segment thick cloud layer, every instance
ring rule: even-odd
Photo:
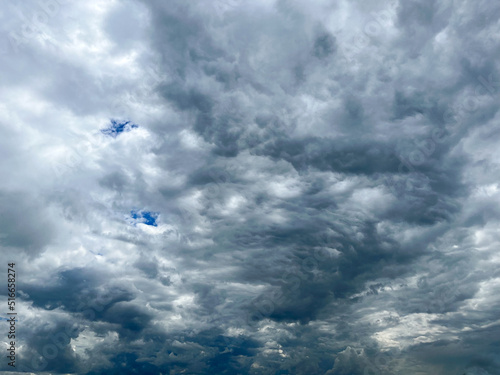
[[[297,0],[89,1],[42,0],[5,4],[3,15],[1,122],[0,243],[3,260],[16,262],[18,290],[17,370],[40,374],[448,374],[500,374],[499,272],[500,162],[498,37],[500,4],[490,1],[307,1]],[[1,371],[14,371],[4,359]]]

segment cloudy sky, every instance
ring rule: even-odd
[[[1,97],[0,104],[0,244],[3,263],[16,262],[17,282],[16,371],[37,374],[307,374],[344,375],[423,374],[500,375],[500,232],[500,159],[499,92],[500,2],[483,0],[252,0],[85,1],[29,0],[21,2],[3,1],[0,16]],[[7,294],[2,288],[2,332],[7,332]],[[2,354],[0,374],[14,370]]]

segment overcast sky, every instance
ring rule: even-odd
[[[40,374],[165,374],[486,375],[500,374],[500,230],[500,119],[499,106],[500,2],[484,0],[226,0],[110,1],[27,0],[2,2],[0,17],[0,127],[0,245],[4,270],[8,261],[17,263],[16,371]],[[2,319],[7,332],[7,294],[2,288]],[[14,370],[2,354],[1,374]]]

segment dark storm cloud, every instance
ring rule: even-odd
[[[40,307],[50,310],[57,308],[76,313],[82,313],[86,310],[82,308],[91,305],[99,306],[99,309],[96,306],[97,315],[101,316],[102,312],[97,310],[108,309],[111,305],[124,301],[129,301],[133,299],[132,293],[118,286],[112,287],[109,286],[103,291],[98,288],[104,284],[104,279],[99,273],[93,270],[79,269],[73,269],[59,272],[54,278],[56,280],[54,285],[22,285],[22,291],[27,294],[32,302],[34,307]]]
[[[204,94],[191,86],[188,91],[167,89],[163,95],[182,112],[190,112],[194,118],[194,130],[214,145],[216,154],[225,157],[237,157],[244,149],[257,156],[269,157],[275,162],[283,160],[289,163],[302,175],[307,176],[312,169],[368,177],[365,187],[377,187],[381,175],[412,180],[412,188],[400,190],[396,201],[388,202],[383,210],[375,213],[373,218],[353,217],[352,212],[344,211],[346,224],[357,229],[350,231],[335,227],[335,217],[325,218],[321,223],[322,207],[339,207],[346,197],[318,198],[327,185],[322,181],[311,196],[296,197],[293,201],[266,196],[254,197],[254,210],[265,203],[282,209],[293,224],[265,224],[247,220],[242,228],[233,223],[212,238],[224,248],[236,243],[247,249],[254,248],[251,258],[245,259],[245,271],[241,274],[247,282],[264,281],[281,289],[280,276],[292,269],[300,281],[291,289],[284,288],[269,310],[267,314],[260,312],[261,318],[269,318],[278,322],[307,322],[317,319],[333,301],[346,298],[362,290],[367,281],[385,278],[392,279],[408,273],[414,263],[428,251],[427,247],[447,230],[442,224],[453,220],[462,207],[457,198],[466,196],[468,190],[461,181],[464,156],[449,154],[461,138],[446,137],[443,144],[443,129],[439,135],[429,127],[416,140],[407,121],[426,121],[438,129],[448,124],[444,115],[451,102],[436,102],[436,95],[429,96],[424,90],[405,93],[395,86],[385,120],[374,115],[375,108],[368,108],[358,98],[367,95],[362,88],[343,99],[343,114],[333,117],[331,126],[342,130],[343,137],[296,136],[280,131],[276,121],[269,121],[258,113],[249,116],[250,107],[237,107],[233,113],[218,112],[219,100],[227,88]],[[397,11],[398,21],[408,38],[416,38],[407,49],[412,58],[447,25],[452,12],[449,6],[437,8],[431,3],[401,4]],[[443,284],[425,289],[423,280],[419,289],[424,299],[416,303],[416,312],[437,313],[455,311],[478,292],[477,281],[456,290],[457,286]],[[317,227],[330,226],[337,234],[333,239],[336,248],[341,254],[338,259],[328,259],[310,270],[303,271],[302,262],[317,244],[314,239],[320,231]],[[401,222],[419,227],[438,226],[419,240],[403,243],[390,234],[383,236],[377,233],[376,224],[381,219],[396,227]],[[327,33],[311,39],[312,56],[323,59],[337,51],[336,38]],[[249,92],[246,83],[257,81],[256,75],[266,76],[267,64],[258,72],[241,70],[241,79],[231,86],[231,96],[236,92]],[[378,129],[372,121],[389,121],[404,129],[401,133],[388,133],[389,140],[376,141]],[[265,132],[254,133],[255,142],[240,142],[249,137],[252,122],[272,135],[268,138]],[[339,364],[334,373],[363,371],[364,367],[355,368]],[[214,54],[205,53],[205,61],[228,55],[221,52],[222,47]],[[246,57],[250,52],[250,45],[235,45]],[[265,293],[253,301],[253,306],[264,306]],[[439,300],[438,306],[425,306],[428,298]],[[292,61],[282,60],[281,70],[286,71]],[[303,85],[309,78],[302,68],[300,75]],[[268,100],[278,106],[279,100],[267,94]],[[423,164],[414,155],[418,152],[425,156]],[[188,60],[187,66],[194,72],[199,69]],[[422,154],[422,140],[427,147],[427,154]],[[486,70],[476,71],[472,75],[485,74]],[[197,31],[206,25],[198,21]],[[213,40],[209,46],[216,46],[220,40]],[[273,64],[270,55],[264,63]],[[224,181],[222,185],[230,191],[231,187]],[[237,173],[231,179],[240,180]],[[226,236],[233,232],[234,239]],[[202,183],[210,181],[207,176]]]
[[[24,333],[28,337],[26,344],[28,349],[24,351],[19,359],[20,367],[20,371],[36,371],[43,370],[57,372],[78,372],[83,370],[78,365],[78,358],[70,346],[71,339],[75,339],[82,330],[74,326],[72,322],[60,320],[58,321],[46,322],[42,325],[37,324],[32,327],[32,331]]]

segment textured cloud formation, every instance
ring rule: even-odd
[[[309,1],[295,0],[91,1],[35,0],[5,4],[2,20],[1,123],[0,242],[2,259],[15,262],[18,274],[17,370],[30,373],[77,374],[500,374],[499,269],[500,136],[498,108],[500,73],[497,60],[500,4],[490,1]],[[0,363],[1,371],[12,371],[5,360]]]

